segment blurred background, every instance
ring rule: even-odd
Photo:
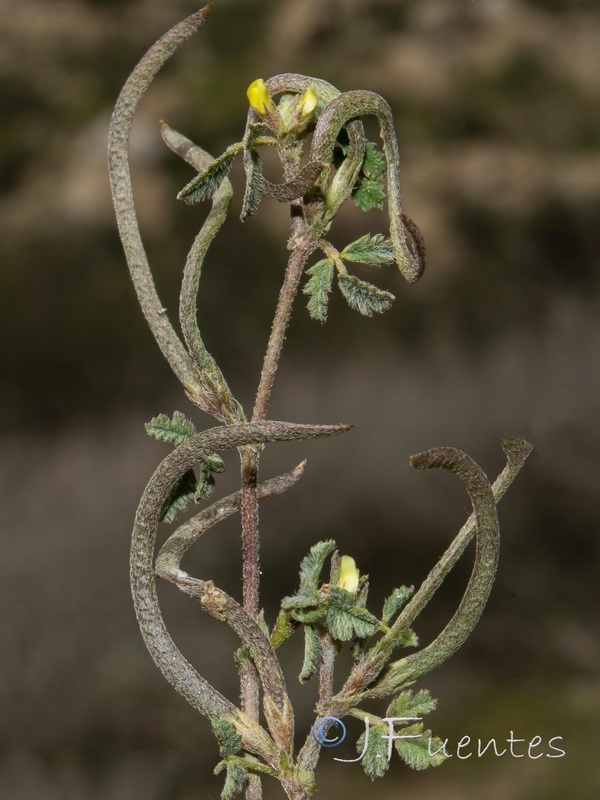
[[[465,519],[469,501],[451,475],[410,471],[408,455],[439,444],[469,451],[493,479],[504,463],[498,440],[507,435],[526,436],[537,448],[500,507],[503,547],[497,583],[480,625],[460,654],[421,682],[440,702],[427,724],[455,750],[459,738],[562,738],[564,758],[453,758],[440,768],[415,774],[394,755],[388,777],[372,785],[358,764],[339,764],[333,756],[352,758],[352,749],[324,752],[318,774],[320,796],[463,800],[589,800],[600,792],[597,758],[599,717],[599,411],[600,11],[596,0],[244,0],[216,0],[210,21],[161,74],[140,109],[132,145],[132,164],[141,225],[164,305],[174,313],[184,257],[207,209],[180,205],[174,195],[193,175],[159,140],[161,118],[217,155],[243,134],[247,86],[252,80],[290,70],[320,77],[342,89],[365,88],[384,94],[393,107],[401,150],[404,205],[428,241],[428,267],[422,282],[410,288],[393,267],[382,267],[373,281],[398,295],[391,312],[372,319],[361,318],[334,293],[326,325],[311,321],[299,297],[273,396],[271,418],[355,424],[352,432],[335,440],[272,446],[263,456],[265,478],[309,458],[304,477],[292,490],[262,506],[263,593],[267,619],[273,621],[280,598],[296,588],[298,563],[315,541],[332,537],[371,577],[373,611],[395,585],[419,583]],[[187,0],[1,0],[0,253],[0,322],[2,326],[0,634],[0,795],[15,800],[187,800],[219,797],[222,781],[210,773],[219,756],[208,725],[166,684],[146,653],[133,616],[128,585],[128,543],[135,508],[147,479],[169,448],[146,437],[143,424],[158,412],[185,411],[203,428],[213,423],[190,406],[155,345],[136,305],[115,228],[106,177],[106,135],[112,104],[132,67],[154,39],[198,6]],[[210,253],[201,283],[200,318],[207,343],[245,407],[250,408],[286,256],[287,210],[266,199],[254,219],[239,223],[242,182],[238,164],[233,174],[236,193],[231,218]],[[183,651],[217,687],[235,699],[234,637],[169,586],[160,588],[168,623]],[[189,570],[241,596],[238,520],[234,518],[208,534],[187,560]],[[453,614],[473,561],[470,550],[415,628],[426,644]],[[282,650],[301,732],[310,726],[315,688],[298,686],[301,645],[292,639]],[[347,207],[335,223],[330,238],[341,247],[366,232],[386,231],[384,214]],[[216,493],[234,490],[238,467],[231,456]],[[278,784],[265,784],[266,798],[281,797]]]

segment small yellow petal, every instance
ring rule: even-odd
[[[340,562],[340,573],[337,585],[337,587],[355,594],[358,588],[360,574],[353,558],[348,556],[342,556]]]
[[[317,95],[312,84],[311,84],[301,97],[298,105],[298,109],[302,117],[305,117],[311,114],[316,108],[318,100]]]
[[[263,79],[258,79],[251,83],[247,90],[247,96],[250,104],[260,115],[264,116],[267,112],[273,108],[273,103],[266,85]]]

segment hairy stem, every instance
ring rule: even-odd
[[[333,694],[334,665],[338,650],[332,635],[326,631],[321,634],[321,661],[319,673],[319,685],[317,707],[318,712],[329,705]],[[315,771],[320,752],[320,746],[312,734],[312,727],[298,755],[298,765],[301,769],[311,772]]]
[[[260,544],[258,530],[258,497],[257,490],[258,468],[258,453],[249,448],[240,450],[241,474],[240,507],[242,533],[243,579],[243,607],[251,616],[256,617],[259,611],[260,571]],[[254,663],[250,660],[246,660],[242,668],[240,678],[241,709],[252,719],[258,721],[260,708],[259,692],[260,688],[259,676]],[[249,782],[246,792],[246,800],[257,800],[260,796],[260,780]]]
[[[311,237],[296,246],[290,256],[280,293],[262,370],[253,413],[253,421],[258,422],[265,418],[272,388],[294,299],[297,293],[300,279],[307,259],[317,244]],[[241,502],[244,608],[250,615],[257,616],[259,609],[260,573],[260,546],[258,528],[258,504],[257,489],[259,454],[256,449],[244,448],[241,452]],[[241,676],[241,698],[242,708],[252,719],[258,719],[259,709],[259,681],[254,665],[246,661]]]
[[[299,239],[290,256],[280,293],[262,369],[253,412],[252,420],[256,422],[265,418],[267,412],[275,376],[290,316],[293,303],[297,293],[300,279],[307,260],[311,254],[318,246],[318,240],[310,236],[300,234]]]
[[[318,702],[319,706],[326,706],[331,699],[333,692],[334,666],[337,653],[337,647],[333,638],[330,633],[324,632],[321,637],[321,649],[322,655],[319,674],[319,683]]]
[[[157,574],[163,570],[175,570],[180,569],[181,560],[189,548],[206,532],[222,520],[239,511],[241,503],[241,492],[237,491],[217,501],[178,527],[169,537],[160,550],[155,563]],[[258,501],[273,497],[284,492],[299,480],[303,472],[304,461],[292,470],[284,474],[266,481],[258,486]]]

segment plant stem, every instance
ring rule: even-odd
[[[260,550],[258,534],[258,495],[257,490],[258,454],[250,448],[240,449],[241,469],[241,503],[240,508],[242,531],[243,575],[243,607],[253,617],[258,616],[259,606],[260,566]],[[240,677],[241,708],[252,720],[259,722],[259,693],[260,683],[257,670],[253,662],[248,659],[244,662]],[[258,800],[261,796],[260,779],[249,781],[246,791],[246,800]]]
[[[300,238],[290,255],[280,293],[264,360],[252,418],[255,421],[265,419],[276,372],[292,308],[306,260],[317,245],[313,237]],[[241,510],[243,565],[243,607],[250,615],[257,617],[259,610],[260,572],[260,545],[258,529],[258,501],[257,484],[260,453],[254,448],[244,448],[240,450],[241,466]],[[247,661],[241,673],[241,707],[246,714],[257,722],[259,715],[259,679],[254,663]],[[260,796],[260,783],[253,781],[247,785],[246,800],[257,800]]]
[[[281,288],[267,349],[264,360],[252,418],[253,421],[260,421],[266,418],[272,388],[291,312],[292,305],[297,293],[299,282],[307,259],[317,246],[317,240],[311,236],[301,234],[297,243],[291,253],[286,270],[284,281]]]
[[[333,692],[334,667],[338,650],[334,640],[329,632],[324,632],[321,636],[321,649],[322,653],[319,674],[319,685],[317,707],[319,713],[330,704]],[[298,755],[297,763],[300,768],[309,772],[314,772],[319,758],[321,748],[312,734],[311,729]]]

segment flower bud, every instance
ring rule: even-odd
[[[315,109],[318,101],[316,92],[312,84],[311,84],[301,97],[298,104],[298,109],[301,118],[304,118],[311,114]]]
[[[250,104],[261,116],[265,116],[268,112],[274,110],[274,105],[269,93],[268,89],[263,79],[258,79],[251,83],[247,90],[247,96]]]
[[[337,588],[340,588],[355,594],[358,588],[360,574],[353,558],[348,556],[342,556],[340,560],[340,569],[339,578],[337,584]]]

